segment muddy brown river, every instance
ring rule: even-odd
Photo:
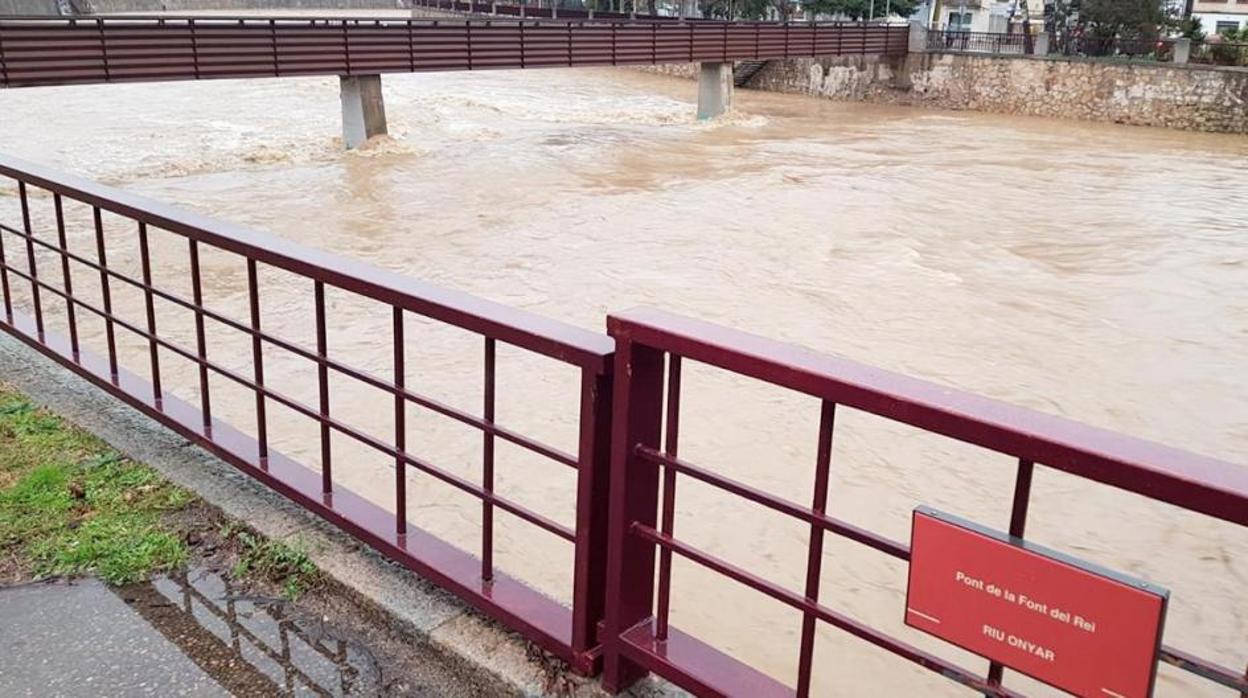
[[[393,137],[357,153],[340,151],[337,81],[323,78],[24,89],[0,92],[0,150],[426,280],[600,331],[607,312],[646,303],[1238,463],[1248,463],[1248,139],[1075,122],[846,104],[750,91],[738,93],[738,113],[715,125],[693,121],[693,83],[621,69],[389,75],[384,84]],[[1041,468],[1036,474],[1028,533],[1033,540],[1172,589],[1166,642],[1241,669],[1248,658],[1248,532]],[[841,517],[904,541],[913,507],[924,503],[1003,530],[1008,522],[1014,464],[1007,458],[848,411],[838,415],[829,510]],[[797,502],[809,501],[818,423],[817,402],[688,365],[681,437],[682,456]],[[674,566],[673,623],[790,683],[795,682],[800,614],[678,559]],[[681,482],[676,534],[793,590],[803,589],[807,527],[687,480]],[[905,565],[850,543],[829,541],[823,568],[822,602],[981,672],[986,662],[903,627]],[[499,422],[575,452],[576,371],[504,346],[499,353]],[[826,626],[816,645],[815,692],[820,695],[968,695],[968,691]],[[476,413],[481,405],[480,338],[411,318],[408,325],[409,386]],[[501,568],[566,601],[570,593],[571,547],[500,513],[497,560]],[[389,314],[383,307],[330,291],[330,354],[385,376],[390,368]],[[571,526],[572,472],[517,449],[499,445],[498,491]],[[414,474],[409,479],[410,519],[472,551],[480,544],[479,504],[450,488]],[[412,408],[409,449],[473,481],[480,481],[480,434]],[[311,284],[267,269],[261,277],[267,328],[313,348]],[[393,507],[388,460],[337,438],[334,453],[338,481]],[[352,424],[388,438],[392,419],[385,395],[344,380],[333,381],[333,412]],[[204,251],[208,305],[246,321],[246,274],[239,258]],[[314,465],[320,455],[314,423],[273,406],[273,445]],[[271,385],[314,406],[317,394],[311,364],[274,353],[266,369]],[[189,294],[185,243],[154,232],[157,283]],[[212,382],[215,413],[252,432],[252,397],[224,381]],[[247,337],[225,331],[211,338],[209,356],[246,373],[251,365]],[[137,273],[135,232],[109,218],[110,263]],[[1229,695],[1162,666],[1159,696]],[[172,355],[163,357],[166,387],[196,399],[195,372]],[[161,305],[157,324],[193,348],[189,314]],[[71,246],[88,251],[93,240],[86,211],[71,210]],[[130,368],[146,373],[146,346],[122,332],[122,351]],[[119,311],[142,323],[142,296],[115,290]],[[1055,693],[1015,674],[1006,683],[1038,696]],[[50,202],[35,200],[35,223],[48,235]],[[10,186],[0,197],[5,222],[16,222]],[[99,322],[83,322],[84,337],[102,347]]]

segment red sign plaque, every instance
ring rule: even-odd
[[[1146,698],[1152,694],[1160,639],[1168,598],[1167,591],[921,506],[914,512],[905,623],[1075,695],[1105,698]]]

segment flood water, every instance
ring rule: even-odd
[[[594,330],[608,311],[653,305],[1239,463],[1248,463],[1248,138],[1072,122],[847,104],[756,92],[738,93],[739,113],[716,125],[694,123],[692,82],[606,69],[386,76],[384,85],[393,138],[356,154],[340,152],[337,81],[322,78],[29,89],[0,92],[0,149],[204,213]],[[1242,668],[1248,656],[1248,532],[1044,469],[1037,471],[1027,535],[1041,543],[1172,589],[1166,643]],[[838,412],[829,511],[851,522],[906,541],[912,507],[924,503],[1002,530],[1008,523],[1014,468],[1010,459],[843,410]],[[819,415],[818,402],[687,365],[681,432],[682,457],[800,503],[809,502]],[[672,623],[792,684],[796,674],[800,614],[676,559]],[[693,482],[680,482],[676,535],[793,590],[803,588],[809,528]],[[825,548],[821,602],[981,672],[986,662],[903,627],[905,565],[831,538]],[[499,349],[499,422],[574,453],[578,375],[571,368],[503,346]],[[826,626],[816,646],[815,688],[818,695],[967,695],[967,690]],[[412,318],[408,322],[408,387],[477,413],[481,402],[481,339]],[[330,290],[330,355],[382,375],[390,372],[390,315],[385,308]],[[562,600],[570,596],[571,547],[500,513],[498,565]],[[572,471],[505,445],[498,446],[498,492],[570,526],[573,522]],[[409,477],[410,519],[472,551],[480,545],[479,503],[429,478]],[[474,482],[480,482],[480,434],[412,408],[408,449]],[[311,284],[262,269],[264,325],[313,348]],[[387,507],[394,506],[387,458],[335,438],[335,477]],[[335,416],[387,439],[393,427],[390,404],[380,392],[335,379],[332,390]],[[203,250],[208,305],[246,322],[246,272],[239,258]],[[313,422],[272,407],[273,446],[315,466],[320,454]],[[265,356],[270,385],[315,407],[313,365],[272,352]],[[189,296],[185,243],[153,231],[156,283]],[[223,381],[213,381],[214,414],[254,433],[252,396]],[[138,274],[135,231],[107,218],[110,264]],[[222,331],[210,340],[210,357],[250,374],[247,337]],[[1157,695],[1229,695],[1163,666]],[[194,401],[198,392],[191,364],[163,354],[165,386]],[[158,326],[194,349],[190,317],[171,305],[158,305]],[[88,211],[69,210],[71,249],[93,249]],[[114,305],[142,325],[142,297],[115,286]],[[128,367],[146,374],[146,345],[121,332]],[[49,200],[34,203],[38,234],[52,236]],[[1007,684],[1041,696],[1054,691],[1009,674]],[[11,186],[0,199],[5,223],[16,222]],[[100,324],[83,320],[83,335],[102,348]]]

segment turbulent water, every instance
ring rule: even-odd
[[[606,69],[386,76],[384,84],[393,137],[358,153],[340,152],[337,82],[322,78],[29,89],[0,92],[0,150],[424,279],[599,331],[607,312],[647,303],[1240,463],[1248,463],[1248,236],[1248,139],[1058,121],[843,104],[753,92],[739,93],[739,114],[711,126],[693,122],[693,83]],[[1242,668],[1248,646],[1248,532],[1041,468],[1037,473],[1028,534],[1036,541],[1150,580],[1173,590],[1166,642]],[[830,511],[905,541],[912,507],[922,502],[1002,529],[1007,524],[1014,465],[1008,459],[845,411],[838,414]],[[687,368],[681,455],[795,501],[809,502],[818,421],[818,403],[693,366]],[[791,683],[795,677],[800,614],[678,560],[674,569],[673,623]],[[692,482],[681,482],[676,534],[794,590],[802,589],[808,528]],[[906,568],[881,555],[835,540],[826,546],[821,600],[981,672],[985,662],[901,627]],[[576,371],[505,347],[499,353],[499,421],[575,452]],[[962,694],[952,683],[825,627],[818,636],[815,683],[821,695]],[[481,408],[480,338],[413,319],[409,324],[409,386],[474,412]],[[384,375],[390,368],[389,315],[382,307],[330,291],[330,355]],[[500,514],[498,564],[559,598],[569,598],[571,546]],[[572,524],[572,471],[500,444],[499,492],[566,524]],[[410,477],[411,519],[473,551],[479,544],[479,504],[427,477]],[[480,435],[413,409],[408,448],[475,482],[480,478]],[[268,269],[261,275],[267,328],[313,347],[310,284]],[[246,320],[246,271],[239,259],[205,250],[205,294],[210,306]],[[338,438],[335,477],[392,507],[388,462]],[[343,380],[332,383],[335,415],[382,437],[393,427],[385,396]],[[313,465],[320,456],[314,423],[273,407],[274,444]],[[271,352],[266,366],[272,386],[315,406],[312,364]],[[153,232],[156,282],[189,294],[185,243]],[[214,412],[251,431],[251,396],[214,380]],[[214,334],[208,354],[246,374],[251,356],[245,336]],[[109,218],[110,263],[137,272],[135,231]],[[187,362],[163,356],[166,386],[193,400],[196,376]],[[1223,695],[1162,667],[1159,695]],[[189,316],[161,304],[157,324],[193,347]],[[86,250],[93,240],[86,210],[70,210],[71,245]],[[119,289],[113,303],[141,325],[142,297]],[[130,367],[146,373],[145,344],[121,333]],[[48,235],[50,202],[35,200],[35,223]],[[5,223],[15,222],[11,186],[0,199]],[[99,348],[101,328],[84,320],[83,333]],[[1049,690],[1010,675],[1011,684],[1042,695]]]

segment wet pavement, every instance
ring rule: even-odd
[[[93,579],[29,584],[0,590],[0,697],[13,698],[24,696],[324,696],[441,695],[460,691],[387,682],[383,666],[371,650],[325,622],[325,618],[279,599],[248,596],[232,588],[227,578],[208,571],[191,571],[115,589]]]

